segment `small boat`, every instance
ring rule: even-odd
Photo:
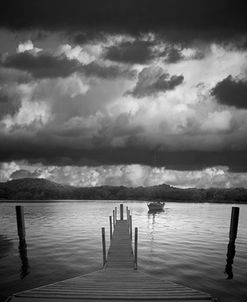
[[[157,202],[150,202],[147,204],[149,209],[149,211],[162,211],[164,207],[165,203],[166,202],[155,201]]]

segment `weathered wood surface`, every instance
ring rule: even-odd
[[[106,265],[106,268],[134,268],[134,262],[132,248],[132,244],[128,230],[128,227],[127,220],[117,220],[108,253]]]
[[[167,281],[163,281],[149,276],[137,270],[129,269],[111,269],[107,268],[96,272],[60,282],[15,294],[15,299],[12,301],[31,301],[28,299],[41,299],[38,301],[46,301],[53,298],[71,300],[77,299],[85,301],[90,300],[107,300],[116,301],[120,300],[143,301],[170,301],[168,300],[187,301],[212,301],[211,296],[205,293],[180,285]]]
[[[127,220],[117,220],[107,258],[106,265],[102,270],[52,284],[14,294],[11,301],[16,302],[49,302],[60,301],[65,302],[74,301],[72,302],[81,301],[95,302],[104,301],[118,302],[129,301],[167,301],[188,301],[199,302],[213,301],[211,295],[171,282],[162,280],[152,277],[134,269],[134,263],[132,245],[129,234]]]

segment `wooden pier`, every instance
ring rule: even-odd
[[[58,301],[67,302],[71,301],[75,302],[80,301],[94,302],[105,301],[117,302],[130,301],[171,301],[176,302],[187,301],[200,302],[217,301],[208,294],[197,290],[165,280],[158,279],[145,274],[137,269],[137,227],[135,230],[135,247],[133,251],[132,246],[132,219],[129,211],[127,208],[127,219],[123,220],[123,208],[121,205],[120,210],[120,218],[118,221],[116,210],[113,213],[113,219],[110,219],[114,229],[107,257],[103,257],[103,267],[101,270],[85,275],[69,279],[52,284],[17,293],[11,297],[11,301],[16,302],[51,302]],[[106,231],[102,230],[102,240]],[[103,241],[103,251],[104,249],[104,240]]]

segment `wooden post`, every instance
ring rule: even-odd
[[[109,216],[110,232],[110,240],[112,240],[112,216]]]
[[[129,210],[127,206],[126,209],[126,214],[127,220],[128,230],[129,232]]]
[[[115,229],[115,210],[113,210],[113,226]]]
[[[237,237],[238,226],[239,216],[239,207],[232,207],[231,218],[230,228],[229,235],[230,241],[236,242],[235,241],[235,240]]]
[[[129,230],[130,234],[130,238],[132,241],[132,215],[130,215],[130,232]]]
[[[115,220],[117,220],[117,207],[115,207]]]
[[[130,235],[130,211],[128,208],[127,216],[128,230]]]
[[[137,249],[138,243],[138,229],[139,228],[135,227],[135,241],[134,245],[135,243],[134,256],[134,268],[137,269],[137,259],[138,247]]]
[[[123,204],[120,204],[120,220],[123,220]]]
[[[105,266],[106,262],[106,248],[105,233],[105,229],[106,228],[102,227],[102,242],[103,256],[103,266]]]
[[[20,239],[25,239],[25,230],[24,213],[23,206],[16,206],[16,213],[17,225],[18,235]]]

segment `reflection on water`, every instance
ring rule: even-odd
[[[227,263],[225,267],[225,274],[229,275],[228,276],[227,279],[233,279],[233,275],[232,266],[235,254],[235,243],[233,241],[229,241],[227,252],[227,258],[226,263]]]
[[[13,245],[12,241],[5,236],[0,234],[0,258],[2,258],[8,255],[8,253],[12,247]]]
[[[154,231],[155,220],[157,217],[159,215],[164,212],[164,209],[159,209],[161,210],[149,210],[148,213],[148,219],[149,221],[151,217],[152,221],[153,231]]]
[[[247,302],[246,274],[247,268],[247,205],[241,205],[239,230],[236,246],[228,245],[227,262],[225,262],[226,254],[226,241],[229,237],[229,225],[231,209],[231,205],[215,204],[167,203],[164,212],[149,212],[146,203],[134,202],[124,203],[131,211],[133,219],[133,227],[138,227],[139,231],[138,249],[139,253],[138,263],[141,270],[155,277],[167,279],[207,292],[220,298],[220,302]],[[55,203],[24,204],[26,236],[25,240],[20,241],[17,234],[15,204],[0,204],[0,228],[1,232],[0,239],[0,265],[0,299],[11,294],[10,289],[14,292],[54,282],[96,270],[101,268],[102,251],[101,238],[101,227],[105,227],[107,245],[109,245],[109,222],[108,218],[115,206],[119,205],[119,201],[71,202]],[[237,255],[234,259],[234,280],[229,280],[232,275],[232,266],[236,247]],[[225,266],[228,279],[226,279],[222,271]]]
[[[21,261],[20,278],[23,279],[30,273],[29,269],[29,265],[27,253],[27,246],[25,238],[20,238],[19,241],[19,248],[18,246],[19,252],[19,256]]]
[[[149,215],[153,215],[155,218],[155,215],[160,214],[158,213],[164,212],[164,209],[160,209],[158,210],[149,210],[148,213]]]

